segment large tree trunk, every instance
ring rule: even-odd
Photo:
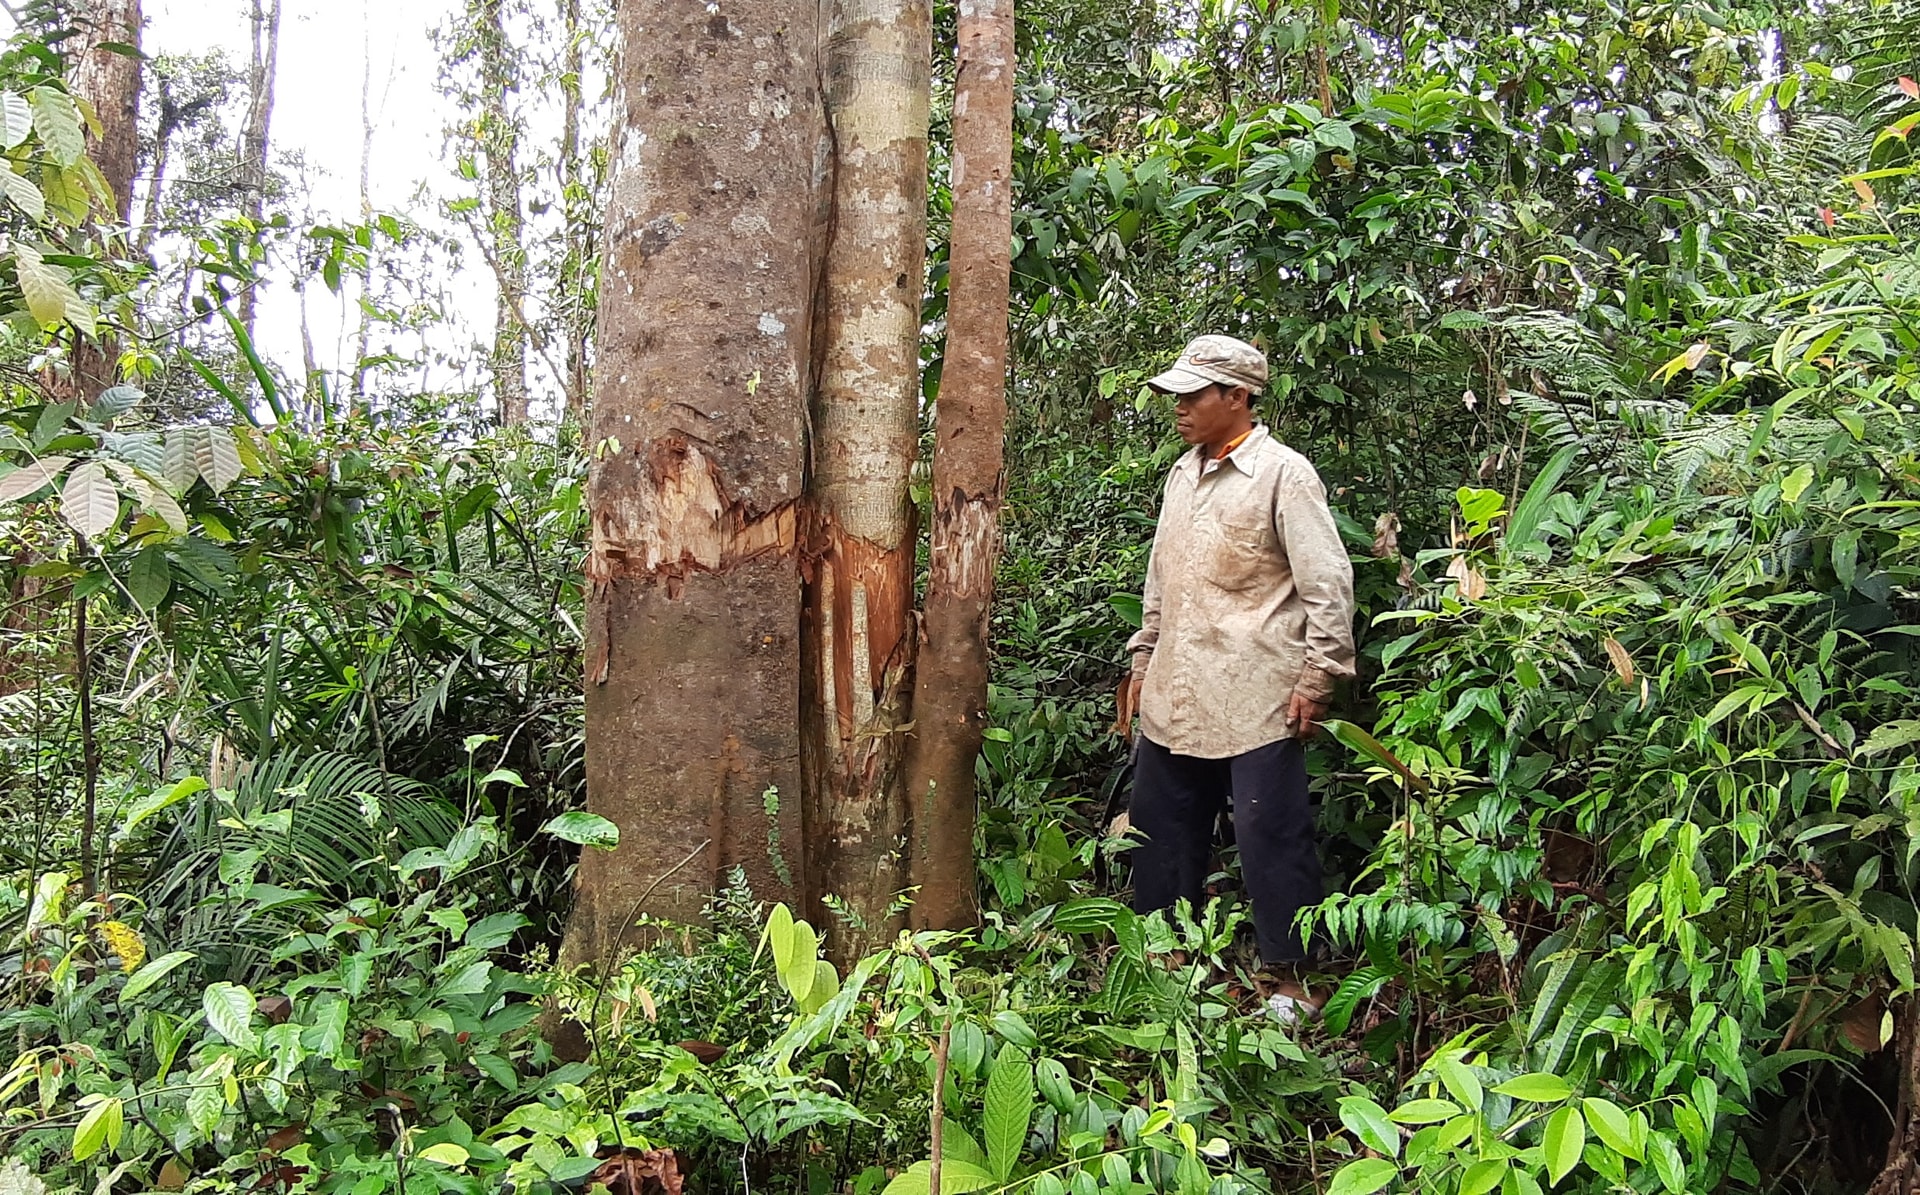
[[[927,0],[835,0],[826,52],[826,103],[835,165],[824,284],[818,312],[807,557],[810,565],[802,636],[805,720],[802,725],[809,840],[820,848],[815,895],[840,897],[866,930],[835,933],[835,952],[849,958],[886,932],[885,911],[905,884],[907,810],[902,765],[911,681],[915,524],[909,484],[918,442],[919,354],[925,267],[927,137],[932,17]]]
[[[88,135],[89,154],[105,180],[112,208],[95,221],[96,228],[111,239],[119,239],[131,218],[134,177],[138,152],[138,107],[143,73],[138,55],[143,20],[140,0],[90,0],[76,37],[81,46],[72,71],[73,91],[93,108],[100,121],[100,136]],[[117,381],[117,338],[105,331],[98,341],[75,341],[69,374],[55,388],[78,401],[89,402]]]
[[[793,901],[806,887],[798,740],[801,581],[798,530],[804,471],[818,157],[824,149],[818,92],[817,0],[761,0],[715,12],[705,0],[621,0],[617,19],[624,43],[614,141],[616,169],[607,219],[591,448],[587,689],[588,805],[623,831],[616,851],[587,850],[580,866],[565,956],[572,963],[617,952],[637,911],[691,920],[733,867],[743,867],[758,897]]]
[[[240,162],[242,191],[242,215],[257,227],[263,221],[268,175],[268,154],[276,75],[282,0],[252,0],[250,15],[251,52],[248,81],[249,105],[242,131]],[[238,297],[238,318],[251,338],[255,323],[257,281],[244,285]]]
[[[918,662],[908,776],[913,809],[914,878],[921,890],[911,918],[916,926],[969,927],[977,921],[973,843],[976,812],[975,765],[984,732],[988,665],[988,623],[1000,537],[1010,276],[1012,111],[1015,62],[1013,0],[978,0],[960,7],[952,173],[953,202],[946,354],[937,406],[933,484],[935,504],[923,643]]]
[[[499,416],[503,424],[523,424],[528,416],[526,354],[529,329],[525,318],[526,256],[523,241],[524,220],[517,160],[518,126],[509,106],[509,93],[517,89],[515,67],[504,21],[504,0],[480,0],[474,9],[482,80],[480,138],[485,164],[487,243],[484,249],[492,263],[497,285],[495,336],[491,364]]]

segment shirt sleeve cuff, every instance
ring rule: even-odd
[[[1328,672],[1310,665],[1303,668],[1295,688],[1295,692],[1318,702],[1329,702],[1333,696],[1335,691],[1335,678]]]
[[[1153,649],[1149,647],[1135,649],[1132,654],[1132,675],[1137,676],[1144,676],[1149,666],[1153,653]]]

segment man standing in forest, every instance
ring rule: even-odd
[[[1314,466],[1255,421],[1252,404],[1269,379],[1261,350],[1231,337],[1210,334],[1191,341],[1175,364],[1147,384],[1175,398],[1176,428],[1192,449],[1176,461],[1167,482],[1145,582],[1142,627],[1129,644],[1134,669],[1122,695],[1121,727],[1138,711],[1141,723],[1130,817],[1145,841],[1132,850],[1136,910],[1164,910],[1183,898],[1202,907],[1216,820],[1229,801],[1262,960],[1275,974],[1271,1007],[1289,1021],[1314,1011],[1298,972],[1307,955],[1295,914],[1322,899],[1302,740],[1316,734],[1338,678],[1354,675],[1353,571]]]

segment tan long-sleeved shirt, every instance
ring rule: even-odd
[[[1136,673],[1144,672],[1140,725],[1146,737],[1178,754],[1209,758],[1228,758],[1296,734],[1285,713],[1295,691],[1323,701],[1331,695],[1336,678],[1354,675],[1352,567],[1316,471],[1302,455],[1276,441],[1262,425],[1222,460],[1204,460],[1204,448],[1194,448],[1177,461],[1168,479],[1148,568],[1141,630],[1129,641]]]

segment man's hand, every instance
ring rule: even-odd
[[[1131,744],[1134,718],[1138,711],[1144,675],[1135,671],[1122,682],[1116,694],[1117,708],[1117,717],[1112,730]]]
[[[1297,691],[1291,696],[1287,712],[1287,720],[1295,729],[1296,737],[1305,740],[1315,737],[1320,731],[1320,720],[1328,713],[1329,705],[1326,701],[1317,699]]]

